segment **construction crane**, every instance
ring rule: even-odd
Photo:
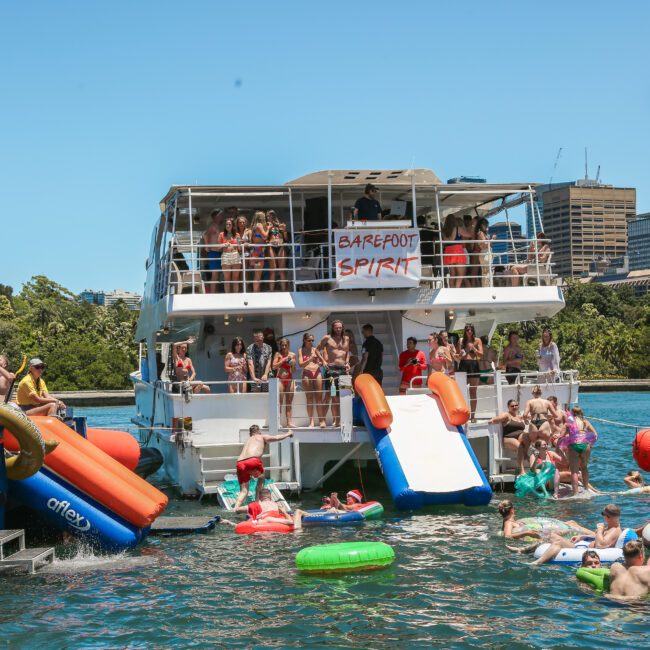
[[[599,182],[600,172],[601,166],[599,165],[598,164],[596,178],[595,177],[595,182],[597,183]]]
[[[562,150],[561,146],[558,150],[556,158],[554,163],[552,172],[551,176],[549,180],[549,185],[553,184],[552,183],[553,177],[555,173],[557,166],[559,160],[561,155]]]

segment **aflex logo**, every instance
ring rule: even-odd
[[[75,510],[70,507],[70,502],[66,501],[59,501],[55,498],[50,498],[47,502],[47,507],[58,514],[68,522],[70,526],[81,532],[84,532],[90,529],[91,525],[89,520],[76,512]]]

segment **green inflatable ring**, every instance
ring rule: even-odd
[[[382,542],[348,542],[313,546],[302,549],[296,556],[296,566],[301,572],[316,573],[322,573],[370,570],[389,566],[395,560],[395,554],[392,547]]]
[[[597,592],[602,594],[604,592],[609,590],[609,582],[610,568],[582,568],[582,567],[576,570],[576,578],[580,581],[592,587]]]

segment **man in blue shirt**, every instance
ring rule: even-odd
[[[375,198],[377,194],[377,188],[371,184],[367,184],[364,192],[364,196],[358,199],[354,206],[354,220],[371,221],[380,220],[382,212],[379,201]]]

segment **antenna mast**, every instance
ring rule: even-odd
[[[588,162],[587,147],[585,147],[585,180],[588,180]]]

